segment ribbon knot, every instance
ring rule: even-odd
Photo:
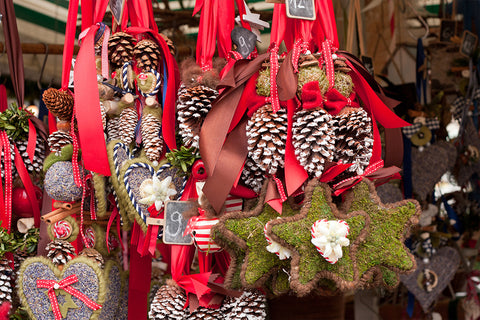
[[[103,307],[89,298],[84,294],[71,286],[71,285],[79,281],[77,275],[73,274],[62,280],[58,282],[54,280],[37,280],[37,288],[44,288],[48,289],[48,294],[51,304],[54,315],[56,320],[61,320],[62,318],[57,298],[54,290],[62,289],[63,290],[82,301],[87,307],[95,311]]]
[[[329,113],[333,115],[337,115],[344,107],[348,107],[359,108],[359,104],[355,100],[356,95],[353,91],[350,96],[346,97],[340,93],[336,88],[332,88],[326,92],[324,102],[324,107]]]

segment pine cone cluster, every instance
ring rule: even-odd
[[[104,268],[105,261],[102,255],[96,250],[92,248],[84,248],[79,254],[78,256],[84,256],[90,259],[96,263],[97,263],[100,268]]]
[[[11,279],[13,272],[13,271],[9,264],[9,260],[5,258],[1,258],[0,261],[0,302],[12,302],[12,290]]]
[[[108,43],[108,47],[109,59],[112,66],[115,69],[122,67],[126,62],[133,60],[133,52],[136,40],[133,36],[124,32],[117,32],[110,36]]]
[[[73,143],[73,140],[70,134],[71,133],[60,131],[56,131],[49,135],[47,142],[48,141],[50,151],[59,154],[62,148],[65,146]]]
[[[261,320],[266,319],[267,315],[267,310],[266,312],[267,305],[266,296],[258,291],[252,290],[253,291],[248,290],[243,292],[241,297],[236,298],[232,297],[226,297],[225,301],[221,308],[223,314],[225,314],[227,320]]]
[[[352,163],[353,165],[346,170],[355,174],[363,174],[364,170],[368,165],[372,156],[373,142],[373,133],[371,119],[363,108],[349,108],[333,118],[335,130],[335,138],[336,136],[334,161],[345,163]]]
[[[248,146],[248,155],[257,165],[260,169],[267,173],[272,175],[276,173],[278,169],[282,168],[284,164],[284,158],[287,135],[287,112],[281,108],[277,113],[273,113],[271,105],[267,104],[256,111],[248,121],[246,131]]]
[[[125,144],[129,145],[134,139],[135,134],[135,130],[138,120],[138,115],[135,107],[128,107],[121,111],[120,118],[119,122],[121,138]]]
[[[158,320],[161,319],[178,320],[182,320],[186,318],[187,314],[184,307],[186,301],[186,297],[184,291],[180,288],[176,286],[165,285],[160,287],[155,296],[151,305],[149,316],[150,319]]]
[[[142,139],[147,157],[150,161],[159,161],[163,150],[163,139],[160,134],[161,128],[161,121],[153,115],[148,113],[144,113],[142,118],[141,127]]]
[[[25,140],[16,142],[17,148],[29,173],[40,173],[43,169],[43,162],[45,158],[45,145],[41,139],[37,139],[34,152],[33,163],[31,162],[27,151],[28,141]]]
[[[55,265],[63,265],[72,259],[75,254],[75,248],[69,242],[62,240],[53,240],[47,244],[46,249],[47,253],[47,257],[52,260]]]
[[[121,140],[122,138],[121,132],[120,129],[120,117],[113,117],[107,119],[106,129],[107,139],[107,143],[108,141],[117,140]]]
[[[295,154],[300,163],[309,174],[320,177],[323,172],[326,163],[332,161],[335,149],[335,141],[334,130],[331,126],[332,117],[323,109],[319,108],[317,109],[303,109],[294,114],[292,128],[292,140],[295,150]]]
[[[70,121],[72,117],[74,104],[74,97],[67,92],[63,90],[59,90],[55,88],[50,88],[45,90],[42,96],[44,103],[51,113],[57,117],[61,120]]]
[[[210,110],[213,102],[218,97],[218,91],[203,85],[199,85],[191,88],[187,88],[182,84],[178,93],[178,102],[177,107],[179,127],[179,132],[182,137],[185,146],[199,148],[199,135],[201,126],[206,116]]]
[[[143,39],[136,44],[133,50],[133,55],[137,63],[137,67],[143,71],[148,71],[152,69],[156,70],[161,58],[159,45],[155,41],[148,39]]]

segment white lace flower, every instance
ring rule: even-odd
[[[172,179],[170,176],[166,177],[161,182],[155,174],[152,179],[148,179],[142,182],[140,189],[140,195],[142,198],[138,201],[142,204],[150,206],[154,204],[157,211],[161,210],[163,206],[165,201],[170,200],[172,196],[176,195],[176,191],[174,187],[171,187]]]
[[[349,226],[344,220],[324,220],[318,220],[311,226],[311,233],[312,237],[311,241],[316,247],[319,252],[326,260],[332,264],[334,264],[343,256],[342,247],[350,244],[349,240],[347,237],[349,233]]]

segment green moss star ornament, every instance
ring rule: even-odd
[[[398,283],[398,274],[403,273],[408,273],[414,271],[416,267],[415,258],[404,244],[405,239],[408,235],[411,225],[418,223],[418,217],[421,212],[420,206],[418,202],[414,200],[405,200],[390,204],[383,204],[377,195],[374,184],[372,182],[364,180],[352,189],[344,204],[346,212],[352,212],[360,210],[367,212],[371,219],[371,226],[364,243],[359,246],[357,252],[357,267],[363,281],[368,284],[369,280],[372,276],[379,281],[372,285],[382,285],[388,288],[395,287]]]
[[[331,188],[315,179],[310,181],[305,190],[305,200],[299,213],[291,217],[282,217],[268,223],[267,234],[275,241],[292,250],[290,287],[300,296],[305,296],[327,280],[333,281],[336,287],[342,291],[356,288],[359,282],[359,274],[355,265],[355,254],[358,247],[365,239],[370,221],[369,216],[363,211],[358,211],[342,214],[332,202],[331,195]],[[351,245],[342,248],[343,252],[343,257],[333,264],[329,263],[326,259],[322,257],[311,241],[311,226],[318,220],[344,220],[348,224],[350,231],[347,237]]]
[[[264,286],[267,281],[272,283],[269,284],[271,291],[275,294],[279,294],[288,290],[288,275],[290,264],[290,260],[280,260],[275,253],[268,252],[266,249],[268,243],[265,237],[264,230],[265,226],[269,221],[277,219],[279,215],[275,210],[265,203],[266,186],[265,186],[257,204],[251,211],[243,212],[231,212],[221,217],[219,223],[212,227],[213,240],[226,248],[232,257],[232,262],[226,276],[226,283],[232,287],[238,287],[239,281],[242,287],[251,288],[258,288]],[[287,217],[295,215],[297,213],[288,202],[284,202],[282,212],[282,217]],[[276,283],[280,281],[283,283]]]

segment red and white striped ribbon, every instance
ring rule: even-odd
[[[278,56],[279,48],[278,43],[274,42],[269,46],[270,56],[270,96],[267,100],[271,103],[273,112],[276,113],[280,108],[280,103],[278,95],[278,89],[276,79],[278,73],[279,67]]]
[[[0,137],[1,143],[3,147],[4,153],[4,178],[5,182],[4,195],[4,209],[5,217],[7,221],[5,221],[8,233],[11,229],[12,215],[12,189],[13,185],[12,168],[11,154],[10,143],[9,139],[5,131],[0,131]]]

